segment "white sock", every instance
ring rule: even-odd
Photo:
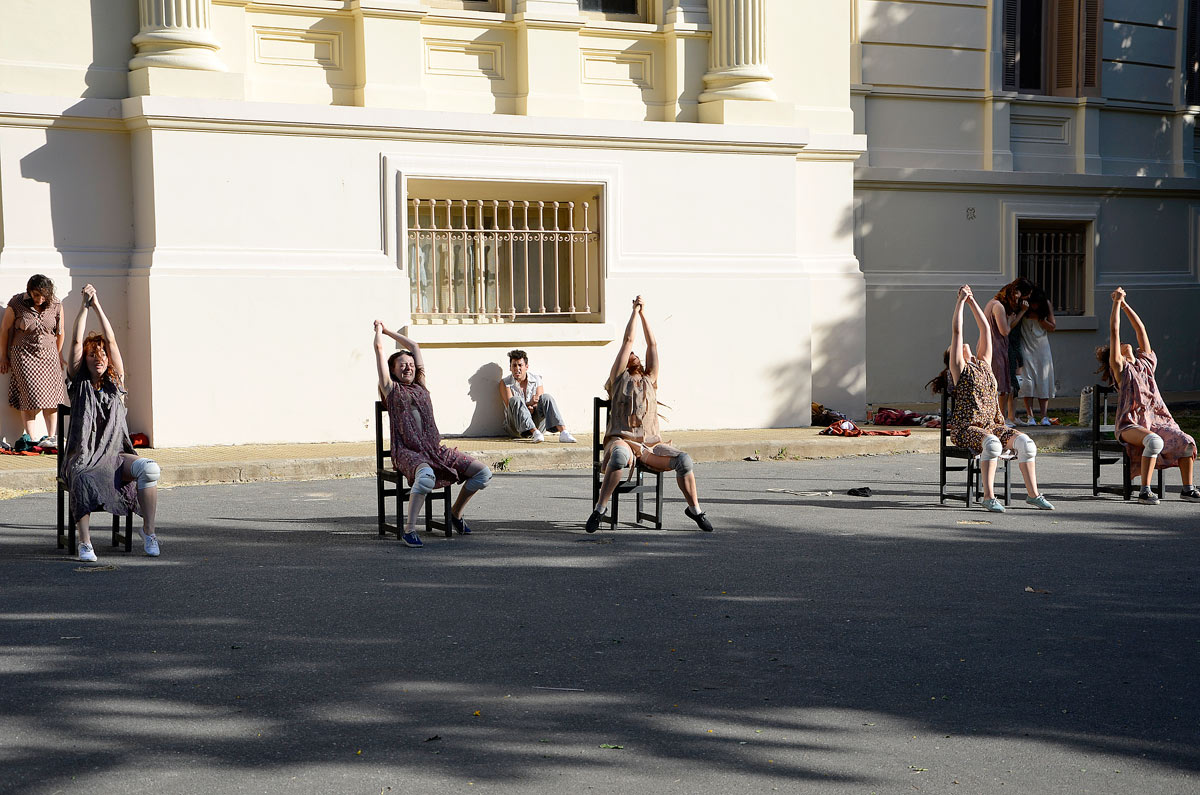
[[[703,511],[698,502],[695,506],[688,506],[688,511],[694,516],[700,515]]]
[[[594,508],[594,511],[599,513],[602,515],[607,515],[608,511],[608,506],[600,507],[598,503]]]

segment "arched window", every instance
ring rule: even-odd
[[[1102,61],[1101,47],[1103,15],[1102,0],[1005,0],[1003,34],[1004,89],[1029,93],[1040,93],[1058,96],[1099,96]]]

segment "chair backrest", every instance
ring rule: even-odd
[[[65,404],[59,404],[57,410],[56,428],[55,432],[58,443],[56,457],[56,477],[63,483],[65,460],[68,427],[67,423],[70,413],[70,407]]]
[[[594,396],[593,405],[593,433],[592,454],[593,464],[599,464],[603,454],[604,441],[602,429],[607,429],[609,413],[611,406],[611,400]],[[603,419],[600,417],[603,412]]]
[[[382,401],[377,400],[375,403],[375,435],[376,459],[377,469],[382,469],[384,460],[390,457],[390,448],[385,448],[383,434],[384,422],[383,417],[386,412],[386,408]],[[389,436],[388,438],[390,446],[390,422],[389,425]]]
[[[1114,408],[1114,424],[1108,424],[1108,408],[1110,396],[1114,396],[1116,392],[1115,387],[1102,383],[1098,383],[1093,386],[1092,403],[1092,435],[1093,441],[1098,440],[1102,433],[1115,433],[1115,405]]]
[[[944,387],[941,393],[940,420],[940,444],[942,448],[947,447],[947,432],[948,418],[953,414],[953,398],[952,389],[948,382]]]

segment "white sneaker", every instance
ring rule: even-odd
[[[78,547],[78,560],[82,562],[97,562],[97,557],[92,546],[88,544],[81,543]]]
[[[1027,417],[1023,425],[1030,426],[1034,426],[1038,425],[1038,421],[1032,417]]]
[[[533,429],[532,433],[530,438],[532,443],[541,443],[544,439],[544,435],[538,429]]]
[[[1043,426],[1051,426],[1052,424],[1051,420],[1047,417],[1043,417],[1040,424]]]
[[[144,551],[147,556],[156,557],[160,555],[160,547],[156,535],[152,534],[148,536],[143,536],[144,542]]]
[[[565,429],[559,433],[559,441],[562,443],[575,443],[578,441]]]

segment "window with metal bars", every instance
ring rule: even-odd
[[[1027,278],[1045,291],[1058,315],[1075,316],[1085,315],[1087,308],[1087,292],[1089,288],[1087,238],[1088,222],[1068,222],[1024,220],[1018,223],[1018,255],[1017,268],[1018,276]]]
[[[1005,90],[1066,96],[1099,96],[1102,64],[1103,0],[1005,0],[1003,22],[1003,81]]]
[[[407,236],[413,321],[418,322],[499,322],[547,320],[578,321],[599,311],[600,276],[597,210],[592,202],[479,199],[412,199],[408,203]]]

